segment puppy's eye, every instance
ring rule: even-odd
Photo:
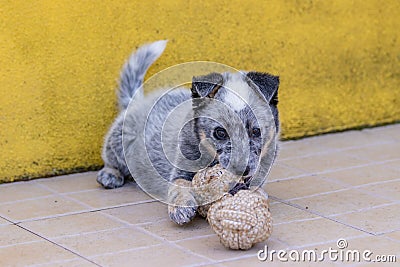
[[[215,128],[214,132],[214,136],[216,139],[223,140],[227,139],[228,135],[225,129],[221,127],[216,127],[218,128]]]
[[[252,137],[260,137],[261,133],[261,132],[260,128],[253,128],[252,131]]]

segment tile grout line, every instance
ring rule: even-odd
[[[216,235],[215,233],[213,234],[209,234],[197,236],[190,237],[184,238],[177,240],[170,241],[170,242],[177,243],[184,241],[189,241],[198,239],[211,237]]]
[[[100,254],[96,254],[89,257],[91,259],[99,258],[99,257],[103,256],[107,256],[119,254],[127,252],[131,252],[138,251],[150,248],[155,248],[159,247],[163,245],[164,244],[160,243],[158,244],[150,245],[141,247],[137,247],[128,249],[125,249],[113,252],[108,252]]]
[[[306,199],[314,197],[327,195],[332,193],[336,193],[340,192],[347,191],[351,190],[353,188],[341,188],[343,189],[339,189],[325,192],[317,193],[305,196],[292,198],[287,199],[287,201],[291,201],[298,200]],[[275,198],[277,198],[276,196]]]
[[[27,198],[22,199],[13,201],[9,201],[0,203],[0,206],[5,205],[9,205],[21,203],[27,201],[35,200],[39,200],[53,197],[54,195],[49,192],[50,193],[49,195],[45,195],[37,197]]]
[[[37,267],[50,266],[54,266],[54,264],[68,263],[73,262],[81,258],[74,258],[76,259],[63,260],[59,260],[53,261],[46,263],[41,263],[37,264],[29,265],[29,267]]]
[[[286,225],[286,224],[302,222],[312,221],[314,220],[321,219],[321,217],[310,217],[312,218],[299,219],[288,221],[277,223],[273,223],[273,226]]]
[[[100,208],[97,208],[89,205],[85,203],[70,196],[76,193],[80,193],[91,192],[97,191],[99,189],[93,189],[80,191],[72,192],[61,193],[47,186],[42,184],[38,184],[38,186],[40,186],[54,193],[55,194],[60,196],[64,198],[87,207],[93,209],[93,211],[100,210],[104,210],[122,207],[139,204],[146,203],[154,202],[157,201],[151,198],[146,200],[142,200],[135,202],[121,204],[112,206],[108,206]]]
[[[342,182],[337,182],[338,185],[347,186],[344,188],[323,192],[308,195],[304,196],[297,197],[285,199],[287,201],[305,200],[314,197],[322,196],[327,195],[334,193],[342,192],[351,190],[355,190],[362,193],[375,197],[379,199],[383,199],[392,202],[397,202],[397,201],[387,197],[376,194],[371,193],[368,191],[363,189],[362,187],[372,185],[378,184],[382,184],[392,182],[400,181],[400,178],[380,182],[361,185],[355,186],[344,184],[340,183]],[[329,178],[321,177],[319,178],[322,178],[330,182]],[[274,197],[274,198],[279,199],[278,197]]]
[[[313,243],[302,246],[298,246],[286,247],[288,248],[278,250],[278,251],[283,250],[285,251],[298,250],[309,247],[323,245],[328,244],[332,242],[336,242],[337,240],[335,239],[334,239],[326,241]],[[245,255],[235,258],[219,260],[217,260],[215,264],[220,264],[232,262],[243,259],[248,259],[254,257],[256,257],[256,255]],[[367,237],[369,235],[361,234],[359,235],[348,237],[346,237],[346,240],[353,240],[357,238],[363,237]],[[198,266],[202,266],[206,264],[201,264],[203,265],[195,265]]]
[[[213,264],[220,264],[227,261],[234,261],[253,256],[256,256],[256,254],[245,254],[247,255],[243,255],[235,257],[229,258],[231,259],[214,260]],[[282,245],[287,246],[287,244],[275,238],[271,238],[274,240],[274,242],[280,243]],[[213,235],[209,235],[205,236],[200,236],[196,238],[196,237],[192,239],[183,239],[186,240],[191,240],[200,239],[206,237],[211,236]],[[198,264],[190,265],[191,266],[200,266],[209,265],[206,263],[200,263],[202,264]],[[179,241],[175,241],[175,242],[179,242],[183,240],[177,240]],[[270,239],[270,238],[268,239],[269,241]]]
[[[341,167],[330,169],[325,170],[321,171],[311,171],[303,170],[309,172],[314,175],[318,175],[335,172],[341,171],[345,171],[354,169],[377,165],[387,163],[386,161],[378,162],[372,162],[368,160],[368,163],[364,163],[362,164],[349,166],[345,167]]]
[[[104,229],[99,230],[95,231],[83,232],[84,233],[70,234],[53,237],[49,237],[49,239],[54,240],[52,241],[56,242],[56,240],[66,238],[82,236],[94,234],[99,233],[103,233],[105,232],[125,229],[128,227],[124,226],[120,226],[122,227],[116,227]]]
[[[378,232],[377,232],[376,236],[381,236],[386,234],[400,231],[400,227],[398,228],[392,229],[391,228],[389,232],[382,231]],[[400,240],[397,241],[400,242]]]
[[[318,215],[322,217],[327,216],[325,217],[344,215],[359,212],[367,211],[371,209],[389,206],[395,205],[398,203],[394,202],[386,203],[368,207],[357,209],[355,211],[345,212],[327,215],[320,214],[316,211],[313,211],[309,209],[305,209],[300,205],[289,201],[292,201],[290,200],[286,200],[271,196],[273,198],[280,203],[286,204],[293,207],[296,207],[304,211],[306,211],[313,214]]]
[[[382,234],[378,235],[379,236],[386,239],[393,241],[397,243],[400,243],[400,240],[392,238],[393,237],[383,236],[385,234],[389,234],[387,233]],[[397,231],[395,229],[394,231],[390,232],[389,233],[395,232]]]
[[[276,198],[276,200],[293,207],[304,211],[318,216],[320,217],[342,225],[368,234],[371,235],[375,236],[375,234],[348,224],[341,222],[333,218],[327,216],[316,211],[305,209],[303,208],[299,205],[294,203],[288,202],[285,200],[280,199]],[[337,216],[342,214],[334,214],[332,215],[328,215],[331,216]],[[385,205],[389,205],[387,204],[382,204]],[[274,198],[276,197],[271,197]]]
[[[386,197],[386,196],[373,193],[372,193],[369,191],[362,188],[356,187],[355,186],[354,190],[361,192],[368,195],[379,199],[383,199],[391,202],[392,203],[396,203],[396,204],[400,202],[400,200],[395,200],[390,197]]]
[[[229,258],[230,259],[213,260],[216,262],[213,264],[224,264],[222,263],[237,261],[242,259],[246,259],[252,257],[257,257],[256,251],[254,254],[247,254],[235,257]],[[287,250],[289,247],[285,242],[278,240],[280,239],[272,238],[275,240],[273,241],[279,243],[282,245],[286,246],[285,249],[281,249],[283,250]],[[193,265],[196,266],[203,266],[207,264],[201,264],[199,265]],[[266,242],[265,245],[267,246]],[[270,240],[269,238],[268,240]]]
[[[198,256],[212,262],[213,260],[209,258],[199,254],[197,254],[185,248],[183,248],[167,240],[144,229],[139,226],[135,226],[123,220],[108,214],[102,212],[102,210],[105,210],[126,206],[128,205],[120,205],[122,206],[117,206],[109,207],[89,212],[98,212],[105,216],[113,219],[117,221],[121,222],[142,232],[161,240],[163,242],[162,243],[174,246],[179,248],[189,254]],[[73,199],[71,198],[67,195],[62,195],[58,192],[44,185],[40,185],[53,192],[57,195],[61,196],[67,199],[69,199],[88,208],[94,208],[89,205],[78,200]],[[141,203],[145,203],[154,202],[156,201],[151,199],[149,200],[141,201]],[[132,203],[127,204],[132,206]],[[84,213],[89,213],[87,212],[81,212]]]
[[[329,217],[334,217],[356,213],[368,211],[372,209],[381,208],[395,205],[398,203],[386,203],[382,204],[369,207],[361,208],[354,211],[339,213],[328,215],[326,216]]]
[[[83,211],[65,214],[58,215],[54,216],[48,216],[48,218],[45,217],[39,218],[35,220],[29,220],[21,221],[13,224],[43,239],[64,249],[71,252],[79,257],[96,265],[101,267],[102,266],[98,264],[89,259],[82,255],[55,242],[48,238],[46,238],[37,233],[26,228],[18,224],[25,222],[31,221],[35,221],[47,219],[63,217],[65,216],[72,215],[88,213],[93,212],[98,212],[103,213],[100,211],[93,210],[89,210],[87,211]],[[66,195],[64,196],[55,190],[51,189],[44,185],[41,184],[37,186],[43,187],[54,193],[56,195],[63,198],[68,199],[85,207],[90,209],[94,209],[91,206],[78,200],[73,199],[69,197]]]
[[[31,229],[26,228],[21,225],[17,225],[15,226],[19,227],[24,230],[31,233],[31,234],[35,235],[40,238],[67,251],[77,256],[82,259],[94,264],[97,266],[101,267],[102,266],[98,264],[83,256],[78,253],[59,244],[47,238],[40,235],[41,234],[35,233],[36,232],[29,230]]]
[[[19,245],[24,245],[38,243],[43,242],[43,240],[35,240],[31,241],[19,242],[7,245],[0,246],[0,249],[13,247]],[[18,227],[18,225],[14,225],[17,227]]]
[[[143,233],[151,236],[156,239],[161,241],[164,245],[169,245],[178,248],[191,255],[194,255],[212,262],[213,264],[213,260],[207,257],[193,252],[187,249],[176,244],[172,241],[168,240],[141,227],[141,226],[129,223],[129,222],[119,218],[112,215],[101,212],[104,215],[118,221],[138,230],[139,231]]]
[[[39,217],[35,217],[27,219],[21,220],[17,220],[14,222],[12,222],[16,225],[22,224],[23,223],[32,222],[50,219],[56,218],[60,218],[73,215],[85,214],[86,213],[94,212],[96,211],[88,210],[80,210],[82,211],[77,211],[64,213],[60,213],[55,215],[51,215]]]
[[[34,218],[23,220],[16,222],[17,223],[22,223],[47,219],[62,217],[72,215],[82,214],[86,213],[95,212],[117,208],[129,206],[139,205],[141,204],[154,202],[156,201],[151,199],[135,202],[120,204],[121,205],[109,206],[100,208],[96,208],[78,200],[70,197],[67,195],[60,193],[53,189],[47,187],[47,186],[40,184],[39,186],[49,190],[55,194],[55,195],[60,197],[74,202],[87,208],[87,210],[83,210],[74,212],[58,214],[54,215],[47,216]]]
[[[299,171],[303,172],[303,174],[285,177],[272,180],[268,180],[267,184],[271,182],[273,182],[291,180],[297,179],[309,176],[317,176],[322,177],[324,174],[350,170],[360,168],[371,166],[382,165],[384,164],[398,161],[400,159],[389,159],[391,160],[377,161],[379,162],[373,161],[369,162],[369,163],[357,165],[346,167],[342,167],[335,169],[331,169],[323,171],[316,171],[316,172],[298,168],[287,165],[287,167],[290,167]],[[390,169],[396,170],[398,170],[394,168]]]
[[[394,182],[400,181],[400,176],[399,174],[399,178],[389,179],[391,180],[385,180],[377,182],[373,182],[364,184],[356,185],[352,186],[355,188],[360,188],[369,186],[373,185],[377,185],[389,183]]]
[[[53,215],[41,217],[37,217],[35,218],[18,221],[14,222],[10,221],[13,224],[17,225],[22,223],[39,221],[44,220],[59,218],[60,218],[73,215],[78,215],[88,213],[93,213],[111,209],[129,206],[133,206],[148,203],[152,203],[150,202],[140,202],[138,203],[131,203],[124,205],[112,207],[103,208],[97,209],[90,206],[87,207],[90,209],[74,212],[64,213]],[[82,203],[82,205],[87,205],[84,203]]]
[[[382,142],[379,142],[371,144],[364,146],[352,146],[341,148],[328,148],[327,150],[321,151],[315,153],[311,153],[299,156],[291,157],[280,159],[278,155],[278,162],[282,161],[283,162],[292,160],[301,159],[313,156],[318,156],[322,155],[335,153],[340,152],[345,152],[349,150],[367,148],[376,146],[380,145],[384,145],[394,143],[396,143],[392,141],[386,141]]]
[[[297,250],[301,250],[301,249],[309,247],[322,245],[337,241],[336,239],[326,241],[313,243],[302,246],[294,246],[290,247],[290,246],[284,249],[280,249],[277,251],[281,251],[282,250],[288,252],[286,251]],[[217,264],[221,264],[236,261],[242,259],[247,259],[252,257],[256,257],[256,255],[244,255],[237,258],[227,259],[217,261]],[[366,235],[357,235],[345,239],[348,240],[352,240],[361,237],[366,237]]]
[[[158,237],[159,238],[168,245],[172,246],[181,250],[189,254],[189,255],[193,255],[204,259],[208,261],[212,264],[214,263],[214,260],[208,257],[201,254],[199,254],[188,249],[177,244],[176,243],[169,240],[163,238],[141,227],[136,227],[144,233],[146,233],[154,237]]]
[[[14,222],[7,217],[0,215],[0,218],[8,222],[9,224],[6,223],[6,224],[3,225],[8,225],[13,224],[14,226],[15,222]],[[2,224],[1,226],[3,226]]]
[[[329,182],[344,186],[350,190],[351,189],[355,190],[359,192],[364,193],[369,195],[380,199],[384,199],[393,202],[398,202],[398,201],[389,197],[383,196],[379,194],[375,194],[363,189],[363,187],[373,186],[374,185],[379,185],[394,182],[400,181],[400,178],[396,178],[388,180],[385,180],[377,182],[372,182],[364,184],[354,185],[341,181],[336,180],[329,177],[321,176],[320,177],[320,178]],[[330,192],[326,192],[326,193],[333,192],[335,191],[328,191]],[[307,196],[305,197],[300,197],[303,198],[309,197]],[[294,198],[293,199],[289,199],[289,200],[293,200]],[[296,198],[299,199],[301,199],[300,198]]]
[[[198,256],[207,260],[213,263],[214,260],[212,259],[197,253],[193,252],[188,249],[184,248],[185,247],[180,246],[173,241],[168,240],[141,227],[142,226],[137,226],[138,229],[142,231],[142,233],[145,233],[150,235],[154,237],[155,238],[159,239],[164,243],[168,245],[171,245],[180,249],[192,255]],[[209,236],[211,236],[210,234]],[[179,239],[178,241],[180,241]]]
[[[336,243],[339,238],[335,239],[332,239],[327,241],[311,243],[311,244],[300,246],[293,246],[288,249],[292,250],[301,249],[314,246],[326,245],[330,243],[335,242]],[[355,235],[348,237],[345,238],[346,241],[353,240],[359,238],[369,237],[370,235],[364,233],[364,234]]]

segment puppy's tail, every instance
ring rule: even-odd
[[[120,84],[118,92],[118,100],[120,109],[122,110],[126,109],[130,101],[135,94],[140,94],[136,96],[140,96],[143,95],[143,88],[142,86],[144,77],[149,67],[157,60],[164,50],[166,46],[167,42],[166,40],[161,40],[141,46],[135,53],[133,53],[124,65],[121,72],[120,80]]]

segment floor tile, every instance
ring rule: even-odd
[[[42,264],[54,261],[67,260],[76,258],[76,255],[47,241],[43,241],[39,242],[23,244],[16,244],[18,245],[2,248],[0,250],[0,266],[25,266],[37,264]]]
[[[400,242],[400,230],[398,230],[396,231],[391,232],[381,235],[387,237],[388,237],[392,239],[396,240]]]
[[[352,212],[362,209],[368,208],[380,205],[389,203],[391,201],[377,197],[367,194],[358,190],[352,189],[347,190],[339,191],[298,199],[292,200],[291,202],[301,206],[303,208],[325,215],[331,215]]]
[[[53,241],[85,257],[117,252],[134,248],[145,247],[159,244],[161,241],[132,227],[125,227],[123,228],[113,229],[72,236],[67,236],[59,238],[53,239]]]
[[[155,202],[143,203],[121,207],[109,209],[102,211],[102,213],[108,214],[132,224],[150,223],[169,218],[167,211],[167,205],[156,201]]]
[[[220,243],[219,238],[215,235],[212,236],[209,236],[197,238],[198,239],[185,240],[177,242],[178,245],[190,250],[194,253],[205,256],[214,260],[224,260],[242,257],[246,255],[255,255],[260,249],[264,249],[266,244],[272,249],[281,249],[287,247],[273,238],[268,239],[266,242],[262,242],[257,244],[249,250],[245,251],[239,250],[230,250],[226,248]]]
[[[225,267],[225,265],[221,263],[212,263],[208,264],[202,264],[201,267]]]
[[[359,159],[347,154],[342,151],[338,151],[340,152],[335,152],[305,157],[300,160],[297,159],[285,161],[286,165],[304,170],[310,173],[324,173],[328,171],[368,164],[370,162],[365,159]]]
[[[370,147],[354,149],[346,151],[347,154],[372,161],[380,161],[396,159],[400,159],[400,142],[392,142],[394,143],[385,144],[370,146]]]
[[[323,176],[332,179],[336,181],[355,186],[364,184],[380,182],[400,178],[400,170],[396,170],[395,168],[400,162],[400,161],[395,163],[393,162],[381,164],[376,164],[348,169],[324,173]]]
[[[101,186],[97,183],[96,178],[97,172],[86,172],[88,173],[83,173],[68,175],[60,177],[47,178],[36,180],[37,184],[45,186],[52,190],[53,190],[59,193],[65,193],[76,192],[94,189],[99,189]]]
[[[5,219],[4,219],[0,217],[0,226],[5,225],[12,224],[10,222]]]
[[[371,193],[375,195],[395,201],[400,201],[400,177],[398,180],[394,181],[377,184],[363,186],[358,189]]]
[[[290,177],[293,177],[306,175],[306,172],[299,170],[295,168],[289,167],[282,163],[276,163],[272,166],[270,174],[268,175],[267,182],[270,182]]]
[[[358,236],[364,234],[363,232],[341,224],[335,222],[324,218],[318,218],[313,220],[294,222],[286,224],[275,225],[273,231],[272,236],[280,241],[285,243],[292,247],[297,247],[306,246],[315,243],[326,242],[330,240],[335,240],[341,237],[346,236]]]
[[[65,198],[61,196],[53,195],[48,197],[36,199],[27,200],[22,202],[11,203],[7,204],[0,204],[0,215],[9,219],[15,222],[26,220],[36,219],[46,217],[53,216],[75,212],[87,210],[87,207]]]
[[[336,258],[333,254],[331,259],[329,254],[325,254],[324,261],[324,265],[329,262],[342,265],[357,266],[365,266],[363,265],[371,266],[375,266],[373,262],[368,262],[368,258],[364,259],[363,256],[364,252],[368,250],[373,254],[364,254],[374,261],[377,255],[396,255],[396,251],[399,251],[399,247],[400,243],[397,243],[378,236],[366,235],[361,237],[349,238],[340,241],[342,246],[338,247],[339,239],[335,241],[302,248],[298,251],[307,250],[314,250],[319,257],[322,255],[323,250],[334,250],[338,251]],[[378,266],[394,266],[392,262],[387,265],[380,263],[374,263]],[[343,254],[342,258],[338,257]],[[349,258],[345,257],[349,254]]]
[[[197,237],[201,236],[214,234],[214,232],[211,228],[206,219],[202,218],[198,216],[193,221],[186,225],[180,226],[168,219],[153,223],[141,226],[146,230],[161,237],[162,238],[171,241],[175,241],[193,237]]]
[[[89,232],[95,232],[103,230],[118,228],[125,226],[125,225],[119,222],[97,212],[92,212],[88,213],[85,213],[65,216],[41,220],[21,223],[22,226],[42,236],[49,238],[54,238],[62,236],[71,235],[81,234]]]
[[[39,241],[43,240],[39,237],[15,225],[2,225],[4,226],[0,226],[0,248],[6,246],[15,245],[15,244]]]
[[[400,133],[399,135],[400,129],[400,125],[399,123],[397,124],[389,125],[381,127],[377,127],[363,130],[366,132],[370,132],[370,133],[378,138],[385,139],[385,140],[400,141]]]
[[[44,197],[52,194],[52,192],[34,184],[34,182],[15,182],[17,183],[4,184],[0,184],[0,204],[9,202],[18,201],[34,198]]]
[[[373,131],[367,130],[357,130],[355,131],[348,131],[310,137],[298,140],[281,142],[278,159],[284,160],[314,155],[317,154],[324,154],[339,150],[344,150],[353,148],[370,146],[376,144],[383,144],[393,141],[390,139],[389,141],[381,138],[380,136]]]
[[[35,267],[45,267],[49,266],[68,267],[94,267],[98,266],[98,265],[94,263],[89,261],[89,260],[78,257],[74,259],[62,260],[57,260],[41,264],[36,264]]]
[[[374,234],[381,233],[390,232],[394,230],[400,230],[400,204],[394,204],[386,206],[374,208],[363,211],[340,215],[331,217],[341,222]]]
[[[198,264],[210,262],[208,260],[186,252],[178,248],[165,245],[160,245],[158,246],[117,253],[112,253],[103,255],[93,258],[95,262],[103,266],[116,266],[121,267],[125,266],[129,267],[134,266],[182,266],[194,264]]]
[[[137,185],[132,183],[116,189],[106,189],[100,188],[97,190],[68,194],[68,197],[79,201],[93,208],[99,209],[122,205],[138,203],[138,202],[151,200],[153,199],[143,192]]]
[[[291,159],[314,155],[316,154],[325,153],[328,151],[328,147],[324,146],[323,142],[322,144],[314,145],[316,137],[312,137],[303,139],[299,140],[280,142],[280,148],[278,152],[278,158],[277,156],[278,161],[286,162],[286,160]]]
[[[374,132],[362,130],[356,130],[352,131],[348,131],[318,136],[314,138],[315,140],[314,145],[322,145],[330,149],[347,149],[357,147],[363,147],[390,142],[386,140],[381,138]]]
[[[286,199],[284,200],[295,198],[303,197],[320,193],[322,193],[345,188],[341,185],[328,181],[327,180],[317,176],[306,176],[297,178],[267,183],[265,187],[269,195],[276,197],[280,199]]]
[[[245,266],[250,267],[256,266],[255,267],[269,266],[278,267],[282,266],[286,267],[291,266],[301,267],[316,266],[338,266],[338,264],[333,262],[326,261],[322,262],[311,262],[291,261],[288,255],[286,255],[282,258],[287,259],[287,260],[280,261],[276,253],[273,253],[271,261],[271,256],[263,261],[259,260],[256,255],[252,257],[248,257],[241,259],[225,262],[223,262],[224,266],[229,267],[241,267]]]
[[[362,251],[369,250],[373,252],[372,257],[373,259],[376,254],[385,255],[398,254],[400,251],[400,243],[398,242],[389,240],[383,237],[375,236],[364,236],[366,237],[361,237],[353,239],[347,240],[348,245],[348,249],[354,249]]]
[[[271,198],[270,205],[273,222],[272,236],[265,242],[259,243],[249,251],[234,251],[224,248],[205,220],[200,218],[185,226],[178,226],[171,222],[167,213],[167,206],[152,199],[131,182],[116,190],[105,190],[96,183],[96,172],[92,172],[0,185],[0,266],[95,266],[183,266],[283,266],[338,266],[342,263],[326,261],[321,264],[310,262],[290,263],[272,262],[259,262],[256,253],[267,245],[269,250],[295,250],[337,248],[336,241],[340,238],[345,238],[350,248],[363,250],[368,248],[376,254],[389,254],[395,252],[400,259],[400,187],[400,124],[391,126],[317,136],[296,141],[282,142],[277,160],[272,169],[265,187]],[[358,264],[349,262],[348,266],[364,266],[362,262]],[[17,225],[6,220],[23,221]]]
[[[308,212],[295,207],[290,206],[290,205],[277,202],[276,202],[270,205],[270,211],[272,216],[273,224],[274,225],[278,224],[291,222],[295,221],[304,220],[310,219],[318,217],[318,216]]]

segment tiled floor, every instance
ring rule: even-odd
[[[400,124],[389,126],[327,135],[282,143],[279,156],[265,187],[270,196],[274,228],[272,236],[267,242],[259,244],[249,251],[231,251],[224,248],[205,220],[200,218],[185,227],[175,226],[167,217],[166,206],[151,199],[132,182],[116,190],[104,190],[95,182],[95,172],[0,185],[0,266],[230,266],[279,266],[295,262],[287,255],[311,249],[317,253],[330,248],[337,249],[338,238],[345,238],[349,247],[338,251],[357,250],[372,250],[372,260],[378,255],[395,255],[400,263]],[[264,262],[257,259],[257,252],[267,245],[269,250],[284,250],[289,263],[278,260],[276,254],[273,262],[270,257]],[[323,265],[340,265],[342,261],[331,261],[327,254]],[[295,264],[307,266],[317,264],[308,260]],[[366,263],[362,261],[346,263],[351,266]],[[397,263],[387,263],[389,267]]]

